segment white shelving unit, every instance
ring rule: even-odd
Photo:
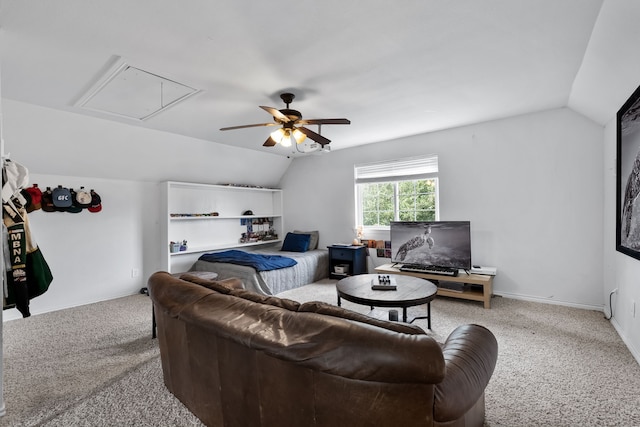
[[[283,240],[282,190],[274,189],[191,183],[169,181],[162,183],[162,204],[166,223],[163,227],[162,240],[165,245],[163,266],[166,271],[173,272],[187,271],[191,266],[203,253],[232,248],[252,247],[264,245],[272,245]],[[244,243],[240,243],[240,238],[247,230],[247,226],[242,224],[243,219],[258,219],[267,217],[279,239]],[[181,242],[187,240],[187,251],[171,252],[169,246],[170,241]],[[249,209],[255,214],[247,217],[241,214]],[[215,211],[218,215],[212,216]]]

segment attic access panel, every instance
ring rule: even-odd
[[[199,92],[199,90],[172,80],[123,63],[116,70],[109,74],[90,90],[88,94],[79,102],[79,106],[90,110],[140,120],[145,120]]]

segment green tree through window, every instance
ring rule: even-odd
[[[429,155],[364,164],[354,166],[354,181],[356,189],[356,205],[357,211],[356,226],[362,226],[366,228],[384,228],[389,227],[391,221],[433,221],[438,219],[438,155]]]
[[[374,183],[370,184],[364,184],[362,189],[363,193],[362,204],[363,221],[362,225],[367,226],[389,225],[389,222],[394,219],[395,205],[395,196],[394,198],[395,189],[394,183]]]
[[[389,226],[390,222],[395,220],[408,221],[432,221],[436,219],[437,203],[437,178],[380,183],[358,184],[361,197],[362,226],[367,227]]]
[[[397,183],[398,189],[398,220],[405,221],[435,221],[436,203],[435,193],[436,187],[435,179],[423,179],[425,180],[402,181]]]

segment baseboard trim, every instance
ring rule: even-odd
[[[512,293],[496,292],[494,290],[494,295],[503,296],[501,297],[507,298],[534,302],[551,304],[576,308],[582,309],[599,311],[604,312],[604,305],[599,305],[581,304],[573,302],[545,298]]]
[[[116,299],[139,294],[139,287],[138,290],[134,292],[125,292],[103,297],[99,299],[84,301],[76,301],[70,304],[67,304],[51,308],[42,309],[38,309],[31,306],[31,315],[35,316],[52,312],[69,309]],[[3,312],[2,321],[3,323],[7,321],[22,319],[23,318],[19,311],[14,307]]]
[[[625,335],[621,326],[617,321],[617,320],[614,316],[610,321],[614,328],[629,350],[639,365],[640,365],[640,351],[634,347],[630,341]]]

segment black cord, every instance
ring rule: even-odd
[[[609,299],[610,311],[610,315],[608,318],[605,313],[604,319],[609,320],[613,317],[612,300],[612,295],[617,291],[615,290],[611,292],[610,291]]]

